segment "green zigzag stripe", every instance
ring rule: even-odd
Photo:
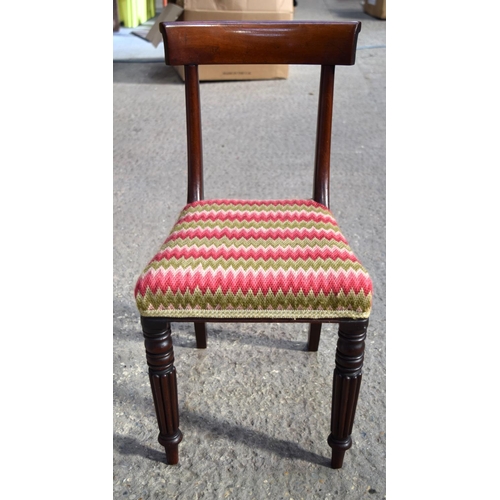
[[[328,247],[335,247],[352,252],[349,245],[345,243],[331,240],[314,238],[309,239],[297,240],[289,238],[271,238],[267,239],[259,238],[229,238],[225,236],[221,238],[194,237],[185,240],[189,247],[213,246],[217,248],[222,247],[233,247],[237,248],[241,247],[250,248],[264,247],[262,248],[298,247],[302,248],[317,247],[321,248]],[[183,246],[182,240],[177,239],[172,241],[168,240],[162,245],[161,250],[171,247]],[[172,232],[170,236],[176,236]]]
[[[292,230],[296,229],[303,230],[309,229],[331,231],[336,233],[340,233],[339,227],[329,222],[309,221],[256,221],[252,220],[248,221],[230,220],[200,220],[196,221],[182,221],[176,224],[174,228],[175,231],[190,229],[241,229],[269,229]]]
[[[249,259],[241,258],[237,259],[231,258],[227,259],[223,258],[194,258],[175,258],[163,259],[151,262],[146,269],[160,269],[170,267],[178,269],[193,269],[200,266],[203,270],[222,268],[226,271],[230,269],[237,270],[264,270],[287,271],[291,270],[308,272],[312,270],[317,271],[322,270],[326,273],[333,271],[338,271],[342,269],[346,271],[359,271],[366,273],[365,269],[359,262],[355,262],[338,259],[295,259],[279,259],[275,260],[271,259]]]
[[[307,296],[302,292],[295,294],[291,292],[284,294],[281,290],[275,294],[270,291],[265,295],[260,291],[255,295],[250,291],[245,295],[240,291],[234,295],[231,291],[224,294],[220,289],[215,293],[208,291],[202,293],[198,288],[193,292],[180,293],[168,290],[164,293],[158,291],[155,295],[148,289],[144,297],[138,294],[136,298],[138,309],[145,316],[149,310],[163,310],[172,308],[189,316],[188,311],[192,309],[211,310],[226,310],[243,309],[248,311],[267,310],[284,310],[286,303],[288,310],[301,311],[321,310],[332,312],[342,312],[349,311],[362,314],[370,311],[372,298],[371,293],[366,295],[362,292],[355,294],[352,290],[347,293],[329,294],[325,295],[321,291],[316,297],[311,291]]]
[[[225,212],[271,212],[275,213],[284,212],[292,212],[323,213],[331,216],[332,214],[327,208],[320,205],[305,205],[297,203],[289,204],[284,204],[280,203],[276,205],[252,205],[245,203],[232,204],[224,203],[207,203],[194,206],[190,205],[181,212],[181,216],[187,213],[212,211]]]

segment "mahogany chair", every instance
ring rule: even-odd
[[[331,467],[342,468],[345,451],[351,447],[351,436],[360,387],[366,333],[372,302],[372,282],[367,272],[353,253],[329,209],[330,146],[335,65],[354,65],[360,22],[242,22],[178,22],[161,24],[167,65],[183,65],[185,69],[188,166],[187,203],[166,240],[139,277],[135,289],[136,304],[140,312],[151,384],[159,430],[158,442],[165,447],[168,465],[178,463],[178,446],[182,439],[179,423],[176,375],[170,323],[194,322],[197,348],[206,348],[206,322],[303,322],[310,324],[308,350],[317,352],[322,322],[339,324],[333,383],[331,426],[328,443],[332,449]],[[321,66],[314,176],[313,199],[251,200],[204,199],[202,165],[202,134],[198,71],[198,64],[311,64]]]

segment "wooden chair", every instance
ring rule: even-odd
[[[321,324],[326,322],[339,324],[334,374],[331,425],[328,443],[332,449],[332,468],[341,468],[345,451],[351,447],[351,435],[360,386],[366,334],[372,301],[372,281],[341,233],[329,208],[330,148],[335,65],[354,65],[357,39],[361,22],[240,22],[184,22],[162,23],[160,27],[164,41],[166,64],[184,65],[187,120],[188,177],[187,204],[159,252],[154,256],[137,281],[135,295],[141,318],[153,397],[160,432],[158,440],[165,447],[168,465],[178,463],[178,446],[182,439],[179,423],[177,387],[170,322],[194,322],[197,348],[206,348],[206,322],[310,322],[308,351],[316,351],[319,345]],[[319,103],[312,200],[205,200],[203,190],[202,157],[202,135],[198,71],[198,64],[312,64],[321,66]]]

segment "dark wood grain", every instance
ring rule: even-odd
[[[328,65],[353,65],[355,60],[357,37],[361,27],[360,21],[335,22],[309,21],[276,21],[242,22],[238,21],[186,22],[160,23],[160,29],[163,36],[166,63],[170,65],[209,64],[305,64]]]

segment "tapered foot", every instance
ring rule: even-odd
[[[333,381],[331,432],[327,442],[332,448],[332,468],[342,468],[345,451],[351,447],[352,443],[351,436],[362,376],[361,372],[363,363],[366,333],[369,320],[359,320],[355,321],[347,321],[340,323],[336,354],[336,364]]]
[[[160,431],[158,438],[159,443],[165,447],[167,464],[178,464],[178,445],[182,439],[182,434],[179,428],[178,402],[176,372],[174,365],[174,358],[170,324],[160,318],[141,318],[146,350],[146,357],[149,368],[149,375],[157,419],[158,426]]]
[[[352,446],[352,442],[350,436],[347,440],[341,441],[337,441],[328,437],[328,443],[332,450],[331,467],[334,469],[338,469],[342,468],[345,452]]]
[[[182,434],[179,429],[176,434],[172,436],[164,436],[160,433],[158,439],[159,443],[165,447],[167,464],[172,465],[177,464],[179,460],[178,447],[179,442],[182,440]]]

